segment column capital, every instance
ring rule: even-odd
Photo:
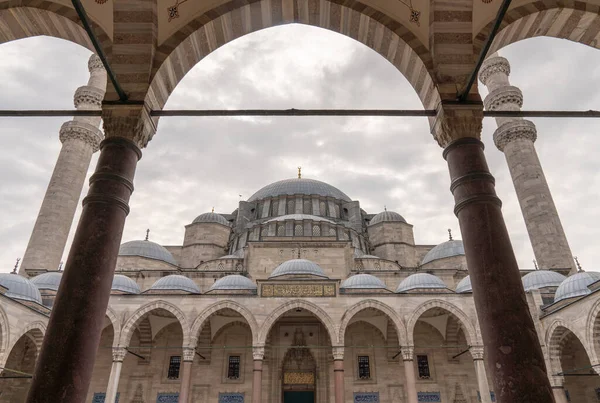
[[[469,350],[474,361],[477,360],[483,360],[484,358],[484,347],[482,346],[472,346]]]
[[[414,360],[414,346],[403,346],[402,348],[401,346],[401,350],[403,361],[410,361]]]
[[[193,347],[183,347],[182,352],[182,358],[184,362],[187,361],[189,362],[194,360],[195,354],[195,348]]]
[[[104,104],[102,108],[102,118],[106,138],[115,137],[122,137],[131,140],[141,148],[145,147],[152,138],[156,131],[156,124],[150,115],[150,109],[148,105],[144,104]]]
[[[104,100],[105,91],[96,87],[89,85],[85,85],[77,88],[74,95],[74,106],[78,109],[84,105],[88,106],[92,106],[96,109],[101,109],[103,98]]]
[[[264,344],[259,346],[253,346],[252,349],[253,359],[256,360],[264,360],[265,348]]]
[[[535,124],[528,120],[521,119],[519,120],[513,120],[504,123],[497,128],[493,135],[494,142],[497,148],[502,152],[506,146],[513,141],[520,140],[530,140],[531,142],[535,142],[537,138],[537,132]]]
[[[333,346],[332,348],[332,352],[334,360],[343,360],[344,358],[344,347],[342,346]]]
[[[507,59],[496,54],[486,59],[483,63],[480,69],[479,74],[479,78],[483,84],[487,86],[487,82],[490,77],[495,74],[502,74],[509,77],[511,71],[510,69],[510,65]]]
[[[88,62],[88,69],[90,73],[91,73],[96,70],[105,70],[101,60],[96,54],[92,54],[89,59]]]
[[[435,139],[441,147],[445,148],[450,143],[460,138],[471,137],[478,139],[481,137],[483,114],[483,103],[465,104],[443,102],[439,104],[433,126],[432,133]]]
[[[113,361],[116,362],[122,362],[124,359],[127,353],[127,349],[124,347],[113,347],[112,350]]]
[[[77,140],[85,142],[92,148],[94,152],[98,151],[100,143],[103,139],[103,133],[96,127],[82,121],[68,121],[63,124],[59,132],[59,138],[62,143],[69,140]]]

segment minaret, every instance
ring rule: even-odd
[[[101,117],[77,117],[63,124],[59,132],[62,147],[43,201],[20,268],[19,274],[32,276],[47,271],[57,270],[60,263],[91,159],[92,154],[97,151],[103,135],[99,128]],[[106,89],[106,73],[100,60],[96,55],[91,55],[88,64],[90,75],[88,84],[77,89],[74,96],[74,104],[77,110],[100,110]]]
[[[536,127],[532,121],[514,117],[497,117],[496,121],[498,126],[493,136],[496,147],[504,153],[519,201],[535,256],[540,268],[559,271],[565,274],[576,272],[571,251],[534,145],[537,135]],[[493,53],[483,64],[478,77],[490,92],[484,101],[485,108],[490,111],[519,111],[523,102],[523,95],[519,88],[509,85],[510,66],[508,60]]]

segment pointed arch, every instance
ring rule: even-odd
[[[253,314],[246,308],[240,304],[234,301],[221,301],[211,305],[202,311],[198,317],[193,322],[190,333],[190,346],[195,347],[200,333],[206,322],[212,315],[223,309],[230,309],[240,314],[247,322],[251,330],[253,343],[257,343],[259,330],[257,322]]]
[[[111,323],[112,324],[114,337],[113,338],[113,346],[116,346],[118,342],[120,333],[120,324],[117,316],[114,310],[114,309],[110,307],[111,306],[107,307],[106,315]]]
[[[409,319],[407,323],[408,341],[409,345],[414,345],[414,331],[417,322],[422,315],[429,310],[435,308],[440,308],[455,316],[458,320],[464,332],[468,344],[472,346],[477,345],[482,345],[481,336],[477,324],[472,321],[466,313],[452,303],[438,299],[434,299],[424,303],[417,307]]]
[[[0,358],[7,354],[9,344],[10,340],[10,331],[8,317],[4,309],[0,305]]]
[[[587,339],[586,341],[589,346],[590,361],[595,364],[600,362],[600,298],[592,307],[588,316],[587,321],[586,330],[587,328]]]
[[[349,323],[353,317],[361,311],[368,308],[375,309],[385,314],[393,323],[399,339],[401,346],[405,346],[408,343],[406,326],[398,314],[390,307],[384,303],[373,299],[368,299],[357,303],[346,310],[342,317],[338,336],[339,344],[344,346],[345,342],[345,333]]]
[[[257,345],[264,345],[271,329],[275,322],[288,311],[300,308],[311,312],[326,327],[331,342],[334,346],[338,341],[336,328],[333,321],[327,312],[314,303],[302,300],[292,300],[281,305],[270,313],[260,327],[257,343]]]
[[[593,362],[589,347],[585,341],[584,336],[575,330],[575,327],[560,319],[557,319],[549,326],[546,335],[546,344],[548,351],[548,356],[553,373],[557,373],[562,372],[561,355],[565,339],[571,333],[582,345],[590,361]]]
[[[128,346],[136,326],[139,321],[147,315],[151,313],[152,311],[161,309],[170,312],[178,321],[182,329],[184,345],[188,345],[189,335],[189,331],[188,320],[182,311],[174,305],[168,302],[160,300],[157,300],[149,303],[139,308],[125,323],[120,333],[118,346],[122,347],[126,347]]]
[[[36,321],[30,323],[22,329],[20,331],[12,340],[11,344],[10,344],[6,355],[8,356],[10,352],[20,338],[26,335],[33,341],[37,349],[38,354],[41,348],[44,336],[46,332],[46,324],[40,321]]]

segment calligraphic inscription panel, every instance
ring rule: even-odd
[[[94,393],[92,400],[92,403],[105,403],[105,393],[101,392],[97,393]],[[119,403],[119,400],[120,392],[119,392],[116,394],[115,403]]]
[[[264,297],[331,297],[335,296],[335,285],[311,284],[266,284],[261,286],[261,296]]]
[[[221,403],[244,403],[244,394],[242,393],[219,393],[219,398],[218,402]]]
[[[284,372],[284,384],[289,385],[310,385],[314,384],[314,373],[310,372]]]
[[[156,403],[178,403],[179,397],[179,393],[158,393],[157,396]]]
[[[379,397],[379,393],[377,392],[355,392],[353,402],[356,403],[378,403],[380,402]]]
[[[436,403],[440,403],[441,401],[441,396],[440,392],[418,392],[417,395],[417,401],[419,402]]]

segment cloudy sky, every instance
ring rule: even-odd
[[[453,199],[449,189],[449,175],[439,147],[432,138],[425,118],[188,118],[174,117],[161,119],[157,133],[139,164],[123,241],[142,238],[149,227],[151,240],[164,244],[181,244],[185,225],[214,206],[217,212],[232,212],[241,198],[246,199],[265,184],[296,175],[296,166],[302,166],[304,177],[319,179],[338,187],[372,214],[387,208],[398,212],[414,225],[416,243],[437,244],[447,239],[447,228],[453,228],[458,239],[459,225],[453,213]],[[393,66],[369,48],[341,35],[309,26],[291,25],[260,31],[227,44],[194,67],[175,90],[165,108],[380,108],[419,109],[423,107],[408,82]],[[567,119],[537,119],[538,135],[537,148],[572,249],[586,270],[600,270],[600,255],[597,246],[600,235],[600,149],[599,120]],[[65,118],[0,118],[0,272],[11,271],[17,257],[22,257],[61,145],[57,134]],[[523,89],[526,109],[599,109],[600,51],[562,40],[538,38],[510,45],[501,52],[512,64],[511,83]],[[38,37],[0,45],[0,109],[71,109],[74,89],[86,83],[89,51],[60,39]],[[493,146],[494,119],[485,119],[483,138],[491,170],[497,180],[497,188],[520,267],[532,268],[533,254],[503,154]],[[96,154],[87,176],[95,167]]]

